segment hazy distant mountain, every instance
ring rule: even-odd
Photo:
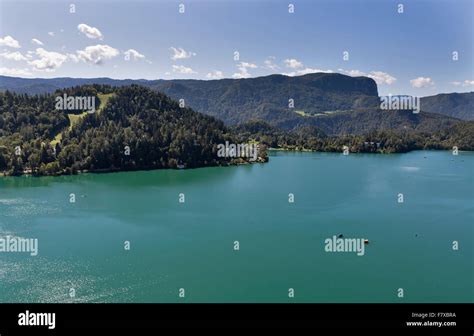
[[[458,93],[440,94],[433,96],[425,97],[421,98],[421,108],[425,111],[443,114],[465,120],[474,120],[474,92],[467,93]]]
[[[0,91],[4,91],[8,90],[17,93],[37,94],[48,93],[52,93],[59,89],[92,84],[97,84],[117,86],[121,86],[135,84],[140,84],[145,80],[120,80],[108,78],[76,78],[64,77],[47,79],[41,78],[22,78],[16,77],[0,76]]]

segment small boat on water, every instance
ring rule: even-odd
[[[178,164],[177,167],[179,169],[184,169],[185,167],[185,165],[183,164]]]
[[[368,239],[364,239],[364,244],[369,244],[369,240]]]

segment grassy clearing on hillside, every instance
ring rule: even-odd
[[[97,111],[99,114],[107,104],[109,99],[115,95],[115,93],[110,93],[108,94],[98,94],[98,96],[101,102],[99,107]]]
[[[299,115],[303,117],[308,116],[304,111],[299,110],[295,110],[294,112]]]
[[[80,114],[67,114],[67,117],[68,115],[70,125],[69,125],[68,129],[71,130],[73,126],[77,124],[79,121],[80,120],[88,114],[88,112],[84,112]]]
[[[69,121],[68,131],[69,130],[70,130],[84,117],[88,114],[88,112],[84,112],[80,114],[67,114]],[[107,94],[98,94],[98,96],[100,100],[100,105],[96,112],[100,113],[107,104],[110,98],[114,96],[116,94],[114,93],[111,93]],[[60,131],[51,142],[51,145],[54,146],[59,143],[61,142],[63,134],[61,133],[64,131]]]

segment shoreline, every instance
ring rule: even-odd
[[[30,169],[18,175],[10,175],[3,171],[0,171],[0,177],[23,177],[21,176],[30,177],[49,177],[70,176],[84,174],[104,174],[126,172],[146,171],[167,170],[190,170],[202,168],[225,167],[248,165],[260,163],[266,163],[270,162],[269,157],[265,159],[259,156],[259,159],[255,161],[241,162],[230,163],[226,165],[201,166],[188,168],[153,168],[123,169],[115,168],[91,170],[80,170],[73,173],[63,173],[44,175],[33,174]],[[306,153],[323,153],[342,154],[342,152],[336,151],[320,151],[308,149],[298,150],[286,148],[267,148],[268,151],[273,152],[283,152]],[[350,155],[359,154],[376,154],[380,155],[403,154],[420,151],[445,152],[451,152],[447,149],[417,149],[404,152],[393,152],[389,153],[379,152],[350,152]],[[459,150],[459,153],[469,153],[474,151],[466,150]]]
[[[45,174],[41,175],[32,173],[31,169],[25,170],[20,174],[16,175],[12,175],[8,174],[4,171],[0,171],[0,177],[35,177],[50,177],[71,176],[83,174],[104,174],[126,172],[145,171],[168,170],[189,170],[202,168],[223,167],[237,166],[255,164],[262,163],[266,163],[270,160],[260,157],[254,161],[249,161],[229,163],[225,165],[216,165],[200,166],[185,168],[157,168],[151,167],[147,168],[127,169],[113,168],[109,168],[90,170],[78,170],[72,173],[68,173],[62,172],[54,174]]]

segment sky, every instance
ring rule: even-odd
[[[473,21],[474,1],[470,0],[273,0],[163,0],[159,1],[143,0],[68,1],[56,0],[0,0],[0,75],[34,78],[75,77],[99,77],[143,79],[196,79],[247,78],[274,74],[299,75],[315,72],[336,72],[354,76],[369,76],[377,82],[380,95],[401,94],[424,96],[447,92],[474,92],[473,59],[474,25]]]

